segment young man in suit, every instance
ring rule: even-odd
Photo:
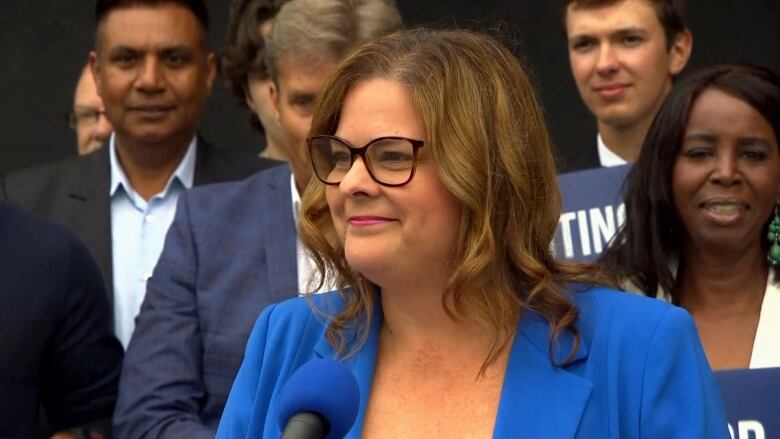
[[[178,196],[194,185],[241,179],[273,163],[256,157],[232,154],[217,149],[196,135],[197,125],[216,74],[216,56],[207,48],[206,33],[208,18],[206,7],[202,0],[98,0],[96,9],[97,27],[94,51],[90,53],[90,67],[108,119],[115,128],[107,146],[94,153],[12,174],[5,179],[0,197],[17,202],[33,213],[66,225],[89,247],[100,268],[112,301],[116,334],[125,347],[129,341],[145,291],[146,283],[162,249],[165,234],[174,217]]]
[[[602,166],[615,166],[633,162],[637,159],[645,136],[658,109],[671,88],[673,79],[686,65],[692,49],[692,35],[684,24],[678,0],[565,0],[565,21],[570,63],[573,76],[582,99],[597,121],[598,131],[596,148],[580,148],[571,152],[571,156],[563,158],[563,168],[566,172]]]
[[[114,423],[118,437],[213,437],[234,378],[243,357],[246,342],[259,312],[267,305],[306,291],[306,283],[313,264],[302,250],[295,231],[299,199],[312,173],[305,142],[317,96],[336,65],[362,42],[401,28],[400,15],[391,0],[292,0],[284,4],[276,15],[266,49],[273,101],[289,166],[272,168],[243,181],[194,189],[182,196],[162,254],[148,287],[135,332],[126,355]],[[245,30],[259,33],[261,22]],[[231,20],[246,20],[246,15],[233,16]],[[244,8],[243,14],[257,14]]]
[[[109,421],[115,404],[123,350],[112,332],[109,302],[98,270],[85,247],[70,233],[62,227],[42,221],[7,203],[0,203],[0,334],[0,438],[47,437],[56,432],[61,432],[63,438],[80,430],[84,437],[109,437],[111,431]],[[41,431],[40,412],[53,431]]]

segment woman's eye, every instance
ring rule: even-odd
[[[379,165],[387,169],[406,169],[412,166],[413,158],[411,154],[404,152],[386,151],[379,155]]]
[[[706,147],[694,147],[686,150],[684,153],[685,156],[691,158],[703,158],[711,156],[712,152],[710,148]]]
[[[333,153],[332,158],[334,165],[339,168],[350,167],[351,163],[351,156],[348,152],[344,151],[340,151]]]
[[[744,156],[747,160],[754,161],[762,161],[766,159],[767,158],[767,154],[763,151],[757,150],[747,150],[743,152],[743,158]]]

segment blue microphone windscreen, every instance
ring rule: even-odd
[[[289,418],[298,413],[305,412],[317,413],[327,420],[331,428],[326,439],[343,439],[351,428],[357,415],[359,408],[360,395],[357,381],[353,374],[342,364],[336,360],[313,359],[303,365],[293,373],[284,385],[279,401],[278,410],[278,423],[283,431]]]

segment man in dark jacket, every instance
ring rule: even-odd
[[[78,429],[101,420],[107,428],[103,431],[85,427],[92,432],[110,435],[110,420],[116,398],[123,350],[113,334],[109,304],[98,269],[85,247],[64,228],[41,221],[6,203],[0,203],[0,330],[0,437],[39,437],[53,433],[40,430],[39,408],[43,407],[43,413],[54,431]]]
[[[95,49],[90,55],[90,65],[107,117],[114,129],[107,146],[91,154],[9,175],[0,189],[0,197],[15,201],[31,212],[66,225],[88,246],[103,275],[114,312],[114,326],[119,340],[126,346],[134,329],[134,321],[144,297],[146,283],[162,250],[165,235],[174,217],[178,197],[193,185],[238,180],[275,163],[255,157],[228,153],[213,147],[197,135],[197,125],[216,74],[215,56],[208,48],[206,38],[207,10],[202,0],[177,1],[99,0],[96,9],[97,27]]]

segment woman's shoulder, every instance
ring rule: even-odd
[[[605,418],[620,419],[620,437],[728,437],[725,427],[725,418],[717,387],[700,344],[693,318],[683,309],[657,299],[603,287],[578,288],[571,297],[580,312],[578,323],[583,347],[587,354],[582,357],[589,365],[574,363],[568,370],[580,374],[596,389],[592,394],[602,407],[608,407],[612,416],[606,416],[601,410],[591,410],[585,414],[599,420]]]
[[[261,320],[265,319],[271,327],[279,325],[286,326],[289,330],[289,325],[312,324],[312,320],[316,323],[324,327],[327,323],[326,321],[329,316],[338,312],[343,306],[344,302],[341,296],[337,291],[333,292],[294,297],[271,305],[264,309],[260,317]]]
[[[328,321],[328,313],[343,305],[342,297],[336,292],[304,297],[296,297],[270,305],[264,309],[256,322],[248,341],[243,361],[234,381],[220,425],[217,437],[261,437],[260,432],[265,431],[264,437],[270,437],[268,432],[273,431],[277,438],[279,433],[271,419],[266,419],[266,414],[273,412],[272,406],[288,377],[303,364],[319,355],[318,348],[327,343],[324,336]]]
[[[662,382],[664,377],[656,376],[666,370],[676,370],[683,374],[703,373],[709,370],[694,321],[686,310],[657,299],[602,287],[595,287],[574,294],[573,299],[580,313],[577,325],[583,342],[587,348],[589,361],[604,362],[598,367],[629,369],[634,370],[627,376],[645,382]]]
[[[331,292],[309,296],[295,297],[270,305],[263,310],[256,323],[252,332],[254,338],[259,338],[265,340],[264,346],[283,349],[287,347],[292,348],[308,342],[315,345],[324,335],[330,316],[338,312],[343,306],[343,300],[338,292]]]
[[[631,310],[632,309],[640,308],[644,310],[651,310],[650,313],[663,312],[674,307],[666,302],[630,291],[625,291],[603,286],[583,286],[570,288],[572,293],[571,297],[578,307],[586,306],[600,308],[614,308]]]
[[[611,334],[611,338],[619,338],[636,341],[647,338],[649,343],[659,332],[680,331],[695,332],[695,326],[688,312],[681,308],[657,299],[604,287],[595,286],[573,293],[572,298],[580,312],[579,327],[585,337],[596,338],[600,335],[607,333]]]

